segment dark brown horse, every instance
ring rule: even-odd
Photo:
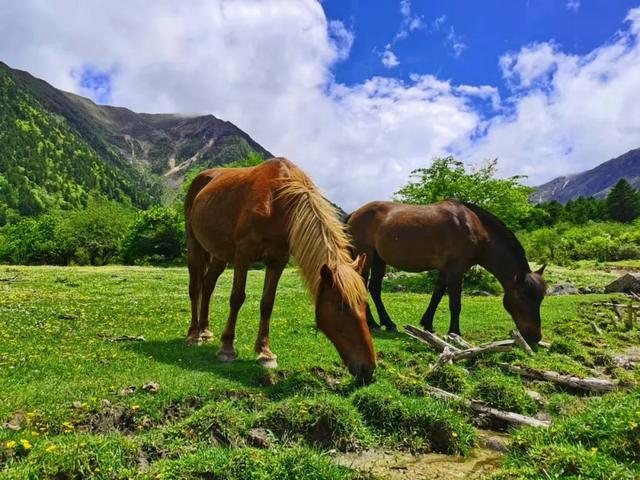
[[[333,208],[321,195],[313,183],[297,166],[285,159],[273,159],[251,168],[217,168],[202,172],[193,180],[186,198],[185,208],[192,317],[187,339],[188,344],[198,344],[213,337],[208,328],[209,302],[217,280],[229,262],[234,264],[234,273],[229,315],[218,356],[221,361],[234,361],[236,354],[233,345],[238,312],[245,299],[245,286],[249,264],[258,261],[266,263],[266,273],[260,308],[260,325],[255,347],[259,363],[269,367],[276,367],[276,357],[269,349],[269,324],[278,282],[291,253],[296,259],[316,304],[316,325],[334,344],[351,373],[369,382],[376,364],[375,352],[366,322],[366,290],[361,275],[366,256],[351,261],[348,238]]]
[[[355,253],[367,255],[363,273],[382,324],[388,329],[396,329],[381,300],[381,286],[387,263],[403,271],[418,272],[435,269],[440,273],[428,307],[420,323],[427,329],[433,332],[433,320],[437,307],[445,292],[449,293],[450,321],[449,332],[460,334],[459,322],[463,274],[472,266],[478,264],[485,268],[499,280],[505,290],[503,304],[527,342],[534,345],[541,340],[540,306],[547,286],[542,277],[544,266],[537,272],[531,272],[522,246],[514,235],[498,218],[477,206],[455,200],[446,201],[424,206],[385,202],[371,202],[352,213],[348,219]],[[378,327],[367,307],[367,318],[370,328]]]

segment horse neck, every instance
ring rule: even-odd
[[[513,252],[503,240],[497,238],[487,242],[485,251],[482,256],[482,259],[478,263],[496,277],[501,284],[505,289],[510,287],[516,277],[528,273],[529,269],[524,267],[517,254]]]

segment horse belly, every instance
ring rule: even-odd
[[[375,245],[376,251],[384,262],[403,271],[418,272],[429,270],[444,270],[451,261],[452,254],[451,250],[452,244],[451,238],[444,237],[438,227],[426,229],[420,226],[386,227],[382,226],[377,232]]]

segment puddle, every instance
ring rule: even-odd
[[[504,453],[491,448],[480,446],[473,449],[465,457],[433,453],[416,455],[404,452],[381,450],[373,449],[355,453],[338,454],[335,459],[336,463],[385,479],[394,480],[419,479],[437,480],[444,479],[479,479],[496,470],[499,465]],[[501,443],[506,436],[501,436],[492,432],[489,434],[481,433],[478,444],[483,445]]]

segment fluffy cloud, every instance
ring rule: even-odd
[[[387,198],[405,182],[411,169],[425,165],[433,156],[455,153],[469,160],[499,157],[506,173],[530,173],[534,181],[545,180],[554,174],[586,168],[637,145],[640,126],[637,87],[640,83],[640,62],[637,35],[640,30],[640,8],[629,12],[629,26],[614,41],[581,58],[565,54],[552,43],[533,45],[504,57],[501,64],[511,92],[501,99],[495,86],[456,85],[429,75],[413,75],[407,82],[378,76],[353,86],[335,82],[331,68],[348,57],[355,36],[342,22],[328,21],[320,3],[310,0],[194,0],[186,3],[169,0],[131,0],[125,8],[114,2],[59,0],[11,0],[0,3],[0,57],[13,67],[26,69],[56,86],[144,112],[210,113],[239,125],[273,153],[289,157],[306,169],[331,198],[349,210],[375,198]],[[416,20],[407,1],[400,3],[409,31]],[[487,119],[477,105],[478,99],[491,102],[495,113]]]
[[[505,112],[490,119],[484,127],[484,136],[467,150],[469,158],[499,157],[504,174],[526,173],[534,185],[555,176],[585,170],[613,157],[640,146],[640,98],[637,93],[640,82],[640,7],[629,11],[627,29],[620,31],[612,41],[583,56],[571,55],[562,52],[556,44],[546,43],[528,46],[515,53],[508,54],[499,61],[505,76],[512,84],[513,96],[506,101]]]
[[[387,68],[393,68],[399,65],[400,63],[397,57],[391,49],[391,45],[387,44],[384,51],[381,55],[381,61],[383,65]]]

